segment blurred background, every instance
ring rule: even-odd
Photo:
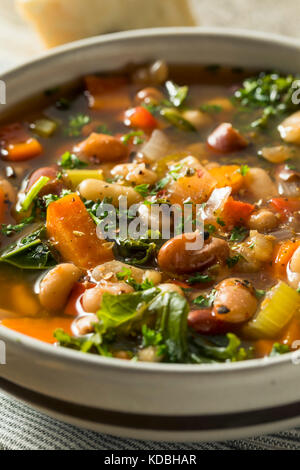
[[[178,4],[183,3],[185,9],[190,8],[192,20],[195,24],[205,26],[218,26],[240,28],[245,28],[282,34],[290,36],[300,37],[299,19],[300,15],[300,0],[287,0],[283,2],[279,0],[172,0],[139,0],[140,3],[144,2],[153,6],[153,12],[158,2],[168,2],[169,9],[178,8]],[[45,15],[40,11],[40,19],[38,15],[40,6],[43,2],[51,4],[54,8],[58,5],[63,6],[68,4],[79,9],[88,4],[94,5],[98,3],[103,5],[107,0],[0,0],[0,71],[33,57],[46,48],[35,30],[39,27],[45,35]],[[15,10],[18,2],[34,9],[35,17],[27,16]],[[122,19],[122,8],[114,10],[119,17],[120,29],[128,29],[128,15]],[[66,28],[72,24],[73,29],[76,25],[76,16],[68,15],[64,19]],[[55,21],[49,17],[47,28],[47,34],[51,33],[55,36]],[[123,7],[132,0],[113,0]],[[141,25],[143,10],[142,8],[138,20],[138,28]],[[134,27],[134,19],[131,18],[130,28]],[[183,25],[189,23],[183,15]],[[151,26],[156,24],[154,15]],[[98,33],[103,32],[100,23]],[[158,26],[160,21],[158,16],[157,20]]]

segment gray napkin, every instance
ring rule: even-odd
[[[157,451],[164,450],[168,451],[185,450],[276,450],[300,450],[300,428],[272,435],[256,437],[250,439],[230,441],[219,443],[167,443],[118,438],[108,435],[82,429],[62,422],[49,417],[16,400],[11,398],[4,394],[0,393],[0,450],[146,450]]]

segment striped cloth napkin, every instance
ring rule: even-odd
[[[49,417],[0,392],[0,450],[149,450],[153,451],[202,450],[300,450],[300,428],[271,435],[255,437],[248,439],[229,441],[221,443],[174,443],[145,441],[119,438],[86,430],[70,425]]]

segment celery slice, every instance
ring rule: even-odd
[[[71,169],[65,171],[65,174],[71,182],[73,187],[75,188],[83,181],[87,179],[95,179],[102,180],[104,179],[103,175],[103,171],[98,169]]]
[[[34,200],[41,190],[50,180],[51,179],[45,176],[41,176],[33,185],[28,192],[25,197],[22,203],[21,204],[21,211],[27,211]]]
[[[276,338],[288,324],[300,306],[300,296],[298,292],[280,280],[277,285],[272,288],[266,298],[262,303],[261,308],[256,317],[243,328],[243,334],[251,338],[259,339],[260,338]]]
[[[42,118],[37,120],[31,126],[35,133],[42,137],[51,137],[57,128],[57,124],[56,122],[46,118]]]

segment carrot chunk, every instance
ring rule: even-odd
[[[86,83],[88,99],[90,108],[97,110],[119,110],[128,108],[131,103],[129,94],[126,86],[127,80],[121,77],[115,77],[105,78],[92,75],[85,77],[85,83]]]
[[[231,197],[225,202],[221,218],[223,219],[227,227],[233,226],[244,225],[246,224],[251,214],[255,209],[254,205],[240,201],[235,200]]]
[[[296,250],[300,245],[300,241],[298,240],[294,241],[290,240],[286,240],[275,248],[275,253],[273,265],[273,271],[276,278],[282,279],[286,279],[286,274],[287,266],[292,256]]]
[[[230,186],[234,192],[238,192],[241,187],[243,182],[243,177],[239,170],[241,168],[237,165],[225,165],[210,169],[209,172],[217,181],[217,187],[220,188],[227,186]]]
[[[6,158],[11,161],[25,161],[36,157],[42,153],[42,147],[38,140],[34,138],[29,138],[25,142],[21,143],[9,144],[7,148],[6,147],[7,154]]]
[[[169,184],[167,188],[170,193],[170,197],[169,198],[172,204],[183,204],[183,202],[189,198],[193,202],[196,204],[200,204],[206,201],[209,197],[213,190],[216,186],[216,180],[204,167],[197,170],[196,174],[190,176],[186,176],[182,177],[175,181]]]
[[[7,318],[1,321],[1,325],[16,331],[39,340],[52,344],[56,342],[56,340],[53,336],[53,333],[56,329],[61,328],[69,334],[72,334],[71,327],[72,321],[73,323],[73,318],[55,317],[35,318],[23,317],[21,318]]]
[[[298,317],[294,317],[289,324],[282,337],[279,342],[287,345],[291,347],[293,346],[298,348],[297,349],[300,347],[300,343],[299,344],[295,344],[296,341],[300,342],[300,325],[300,321]]]
[[[92,220],[79,196],[75,193],[66,196],[50,204],[47,211],[47,220],[46,225],[48,234],[55,247],[60,253],[65,261],[73,262],[74,264],[83,269],[90,269],[101,263],[113,259],[113,252],[110,244],[98,238],[95,225]]]

